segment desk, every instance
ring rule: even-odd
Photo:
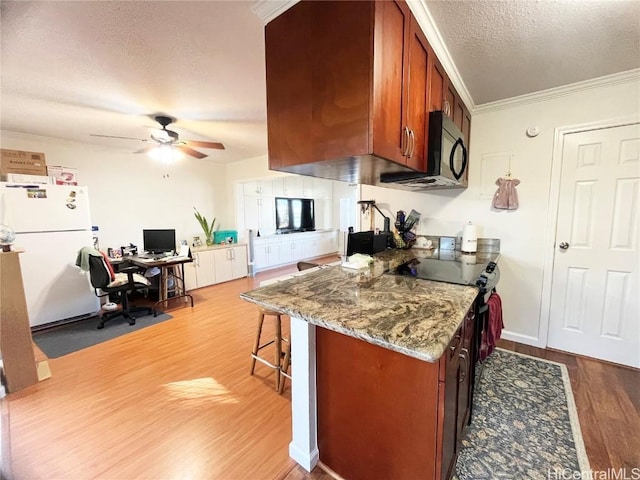
[[[184,264],[192,262],[191,258],[180,257],[169,260],[157,260],[141,258],[137,256],[128,256],[123,258],[124,261],[141,268],[147,268],[158,267],[160,270],[159,295],[159,299],[154,306],[154,309],[161,304],[165,309],[170,300],[175,300],[180,298],[184,298],[185,303],[190,300],[192,308],[194,304],[192,296],[186,292],[184,280]],[[172,298],[168,296],[170,290],[168,287],[168,280],[173,277],[174,281],[174,285],[173,290],[175,294]]]

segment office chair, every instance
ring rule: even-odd
[[[116,276],[116,280],[112,281],[111,271],[105,258],[101,256],[89,256],[89,267],[90,281],[95,291],[96,296],[103,297],[116,293],[120,294],[121,300],[121,309],[111,312],[106,312],[102,315],[97,328],[102,329],[107,321],[121,316],[128,320],[129,325],[134,325],[136,320],[135,314],[140,313],[144,316],[156,313],[149,307],[137,307],[129,305],[128,294],[130,293],[148,288],[149,283],[142,283],[147,280],[143,278],[134,278],[134,273],[138,272],[138,268],[134,266],[123,268]]]

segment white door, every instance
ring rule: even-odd
[[[555,251],[553,271],[548,346],[555,348],[640,368],[639,266],[638,227],[640,152],[640,124],[625,126],[566,134],[564,138]]]

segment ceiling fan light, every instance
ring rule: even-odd
[[[170,145],[160,145],[155,148],[149,151],[148,155],[155,160],[159,161],[164,164],[169,164],[184,157],[181,152],[175,149]]]

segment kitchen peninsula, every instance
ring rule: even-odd
[[[460,434],[467,422],[471,403],[470,375],[473,358],[474,302],[478,295],[477,287],[438,282],[391,274],[397,266],[413,259],[431,255],[413,250],[391,250],[377,256],[373,264],[365,270],[352,270],[340,266],[318,267],[311,272],[243,293],[240,298],[291,316],[292,380],[292,415],[293,437],[290,446],[290,456],[309,471],[320,461],[343,478],[449,478],[454,468]],[[477,260],[495,261],[496,253]]]

